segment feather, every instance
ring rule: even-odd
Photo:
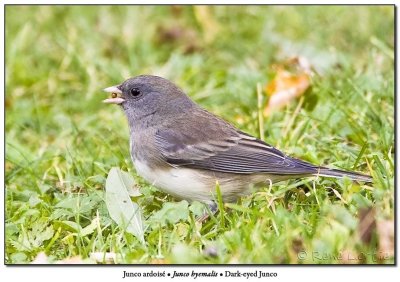
[[[260,140],[239,131],[235,131],[234,134],[227,136],[201,136],[201,138],[196,138],[202,142],[194,143],[194,136],[190,136],[183,134],[176,134],[171,130],[165,130],[156,132],[156,143],[168,163],[174,165],[220,172],[242,174],[265,173],[270,173],[286,175],[293,175],[312,174],[317,172],[317,167],[306,162],[289,157],[270,145]]]

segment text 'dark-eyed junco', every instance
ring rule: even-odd
[[[130,148],[132,160],[138,174],[157,188],[176,197],[190,201],[197,200],[212,205],[215,198],[216,185],[218,181],[223,200],[228,203],[234,201],[239,197],[250,193],[254,187],[289,179],[320,175],[321,176],[341,178],[347,177],[355,181],[372,182],[372,178],[367,175],[319,166],[288,156],[270,145],[254,137],[239,130],[229,123],[214,115],[197,105],[179,88],[171,82],[163,78],[149,75],[141,75],[127,80],[120,84],[103,90],[112,93],[110,98],[104,100],[105,103],[119,104],[127,115],[130,131]]]

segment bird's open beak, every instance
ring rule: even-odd
[[[110,98],[103,100],[103,103],[118,104],[120,104],[124,102],[126,100],[121,97],[122,93],[122,91],[117,87],[120,85],[116,85],[104,89],[103,91],[110,93],[111,93],[111,98]]]

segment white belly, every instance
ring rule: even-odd
[[[209,184],[210,179],[208,179],[191,169],[185,168],[177,168],[171,167],[167,170],[152,170],[147,165],[135,159],[134,163],[137,173],[147,181],[154,186],[167,193],[179,198],[190,200],[195,200],[203,202],[211,202],[214,197],[212,194],[213,186]]]
[[[152,185],[167,193],[179,198],[191,201],[195,200],[207,203],[211,203],[217,199],[216,190],[216,184],[219,183],[222,196],[225,202],[230,202],[235,201],[238,197],[246,195],[259,185],[270,185],[270,182],[275,182],[288,179],[280,176],[263,174],[253,175],[239,175],[218,173],[212,174],[205,174],[190,168],[174,167],[171,166],[169,169],[159,170],[150,169],[145,163],[135,160],[134,163],[137,173]]]

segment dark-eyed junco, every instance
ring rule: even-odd
[[[229,202],[235,201],[239,197],[250,193],[253,187],[263,185],[293,178],[298,178],[318,175],[338,178],[347,177],[355,181],[372,182],[372,178],[367,175],[319,166],[288,156],[270,145],[236,128],[232,125],[202,108],[195,103],[179,88],[171,82],[163,78],[149,75],[141,75],[127,80],[119,85],[109,87],[103,90],[112,93],[110,98],[103,101],[107,103],[119,104],[127,116],[130,129],[130,144],[131,156],[137,173],[150,183],[162,190],[176,197],[188,200],[197,200],[212,205],[215,198],[216,185],[217,181],[224,201]]]

